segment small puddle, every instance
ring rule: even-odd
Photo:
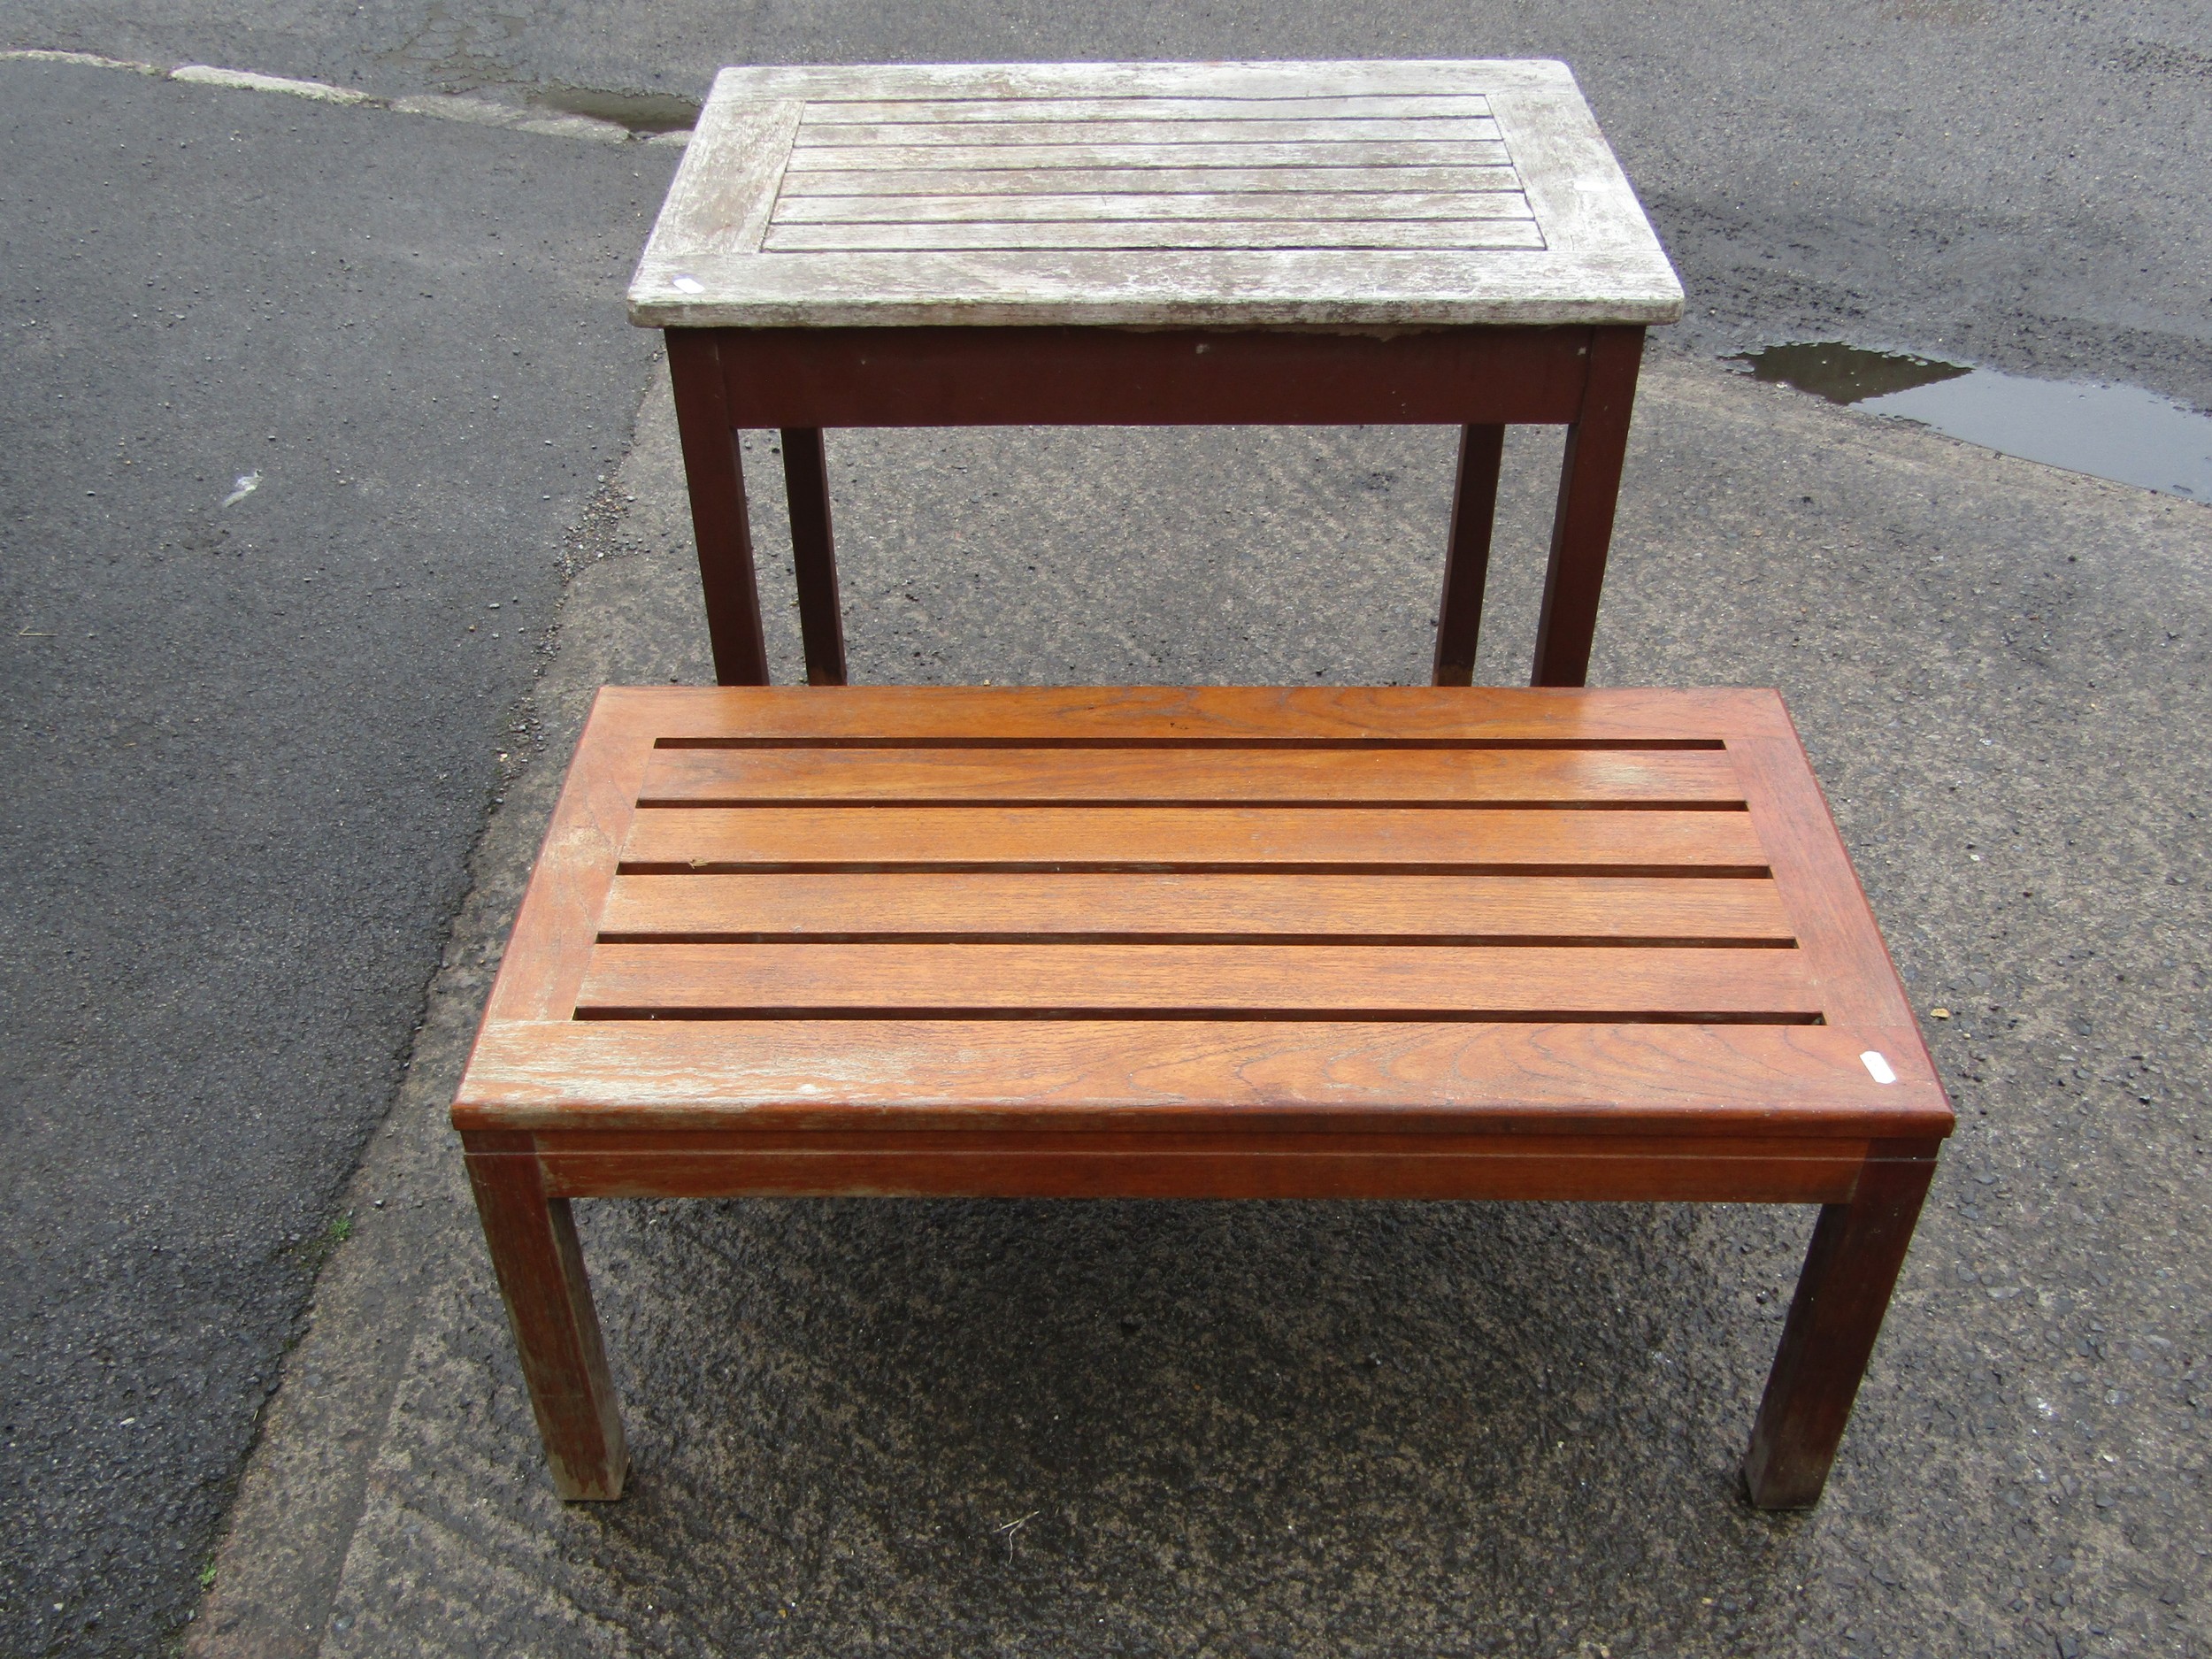
[[[1876,351],[1837,342],[1786,344],[1736,357],[1759,380],[1786,383],[1832,402],[1926,425],[1952,436],[2016,457],[2206,503],[2212,503],[2212,419],[2141,388],[2039,380],[1901,353]]]
[[[586,117],[620,125],[634,134],[647,136],[692,128],[702,107],[697,101],[675,95],[611,92],[557,83],[532,88],[528,100],[534,106],[563,114]]]

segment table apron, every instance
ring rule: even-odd
[[[1385,331],[1136,329],[1066,327],[895,327],[708,330],[719,356],[733,428],[1028,425],[1571,424],[1580,417],[1595,328],[1572,326]]]
[[[1047,1143],[978,1144],[965,1137],[926,1134],[901,1138],[771,1137],[751,1146],[720,1138],[713,1147],[541,1148],[534,1153],[472,1153],[472,1162],[534,1161],[550,1196],[575,1197],[897,1196],[1157,1198],[1340,1198],[1847,1203],[1868,1164],[1869,1142],[1802,1141],[1782,1147],[1687,1139],[1661,1151],[1594,1137],[1571,1148],[1527,1143],[1516,1137],[1356,1146],[1348,1137],[1309,1146],[1140,1145],[1120,1137],[1069,1136]]]

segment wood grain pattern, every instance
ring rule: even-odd
[[[1099,190],[1087,193],[840,195],[788,196],[778,204],[778,224],[957,221],[1147,221],[1251,219],[1451,220],[1528,218],[1525,198],[1512,189],[1448,193],[1379,190],[1371,193],[1315,192],[1252,188],[1231,193],[1195,190],[1182,194]]]
[[[1474,875],[1538,872],[1747,877],[1767,874],[1762,849],[1747,812],[1481,810],[1410,812],[1386,808],[1125,808],[885,807],[864,812],[796,806],[757,809],[669,808],[638,812],[624,845],[621,867],[627,873],[886,867],[905,869],[1296,869],[1320,872],[1383,870]]]
[[[1409,749],[1422,746],[1608,745],[1717,749],[1754,736],[1795,738],[1778,696],[1771,691],[1608,689],[1368,687],[941,687],[920,696],[912,687],[609,687],[600,696],[611,706],[636,705],[636,717],[655,726],[658,748],[726,742],[733,746],[941,744],[955,748],[1124,745],[1165,749],[1363,746]]]
[[[1567,435],[1544,590],[1540,609],[1532,685],[1578,687],[1586,681],[1643,347],[1640,328],[1594,329],[1588,362],[1588,381],[1582,406]]]
[[[1089,142],[878,143],[794,149],[787,171],[879,171],[898,173],[933,168],[1105,169],[1139,173],[1153,168],[1208,168],[1216,164],[1248,167],[1298,167],[1497,166],[1509,165],[1506,146],[1500,142],[1252,142],[1228,145],[1210,142],[1185,142],[1109,139]],[[1136,176],[1127,180],[1131,188],[1143,188],[1147,180]]]
[[[628,1464],[619,1412],[568,1200],[549,1187],[544,1164],[531,1158],[470,1156],[467,1165],[475,1202],[511,1327],[556,1489],[565,1500],[612,1501],[620,1495]]]
[[[1415,140],[1428,145],[1453,145],[1471,141],[1502,146],[1498,126],[1488,117],[1300,117],[1274,112],[1257,118],[1233,106],[1230,112],[1203,117],[1165,111],[1097,119],[1048,102],[1041,113],[987,121],[934,122],[904,114],[879,120],[851,119],[849,106],[836,107],[834,116],[812,104],[795,137],[795,152],[847,147],[910,150],[944,146],[1266,146],[1271,148],[1348,142],[1379,146]]]
[[[1825,1203],[1815,1230],[1741,1470],[1746,1493],[1756,1507],[1770,1509],[1810,1508],[1821,1495],[1907,1253],[1935,1164],[1931,1156],[1914,1160],[1870,1158],[1848,1201]]]
[[[605,1022],[564,1019],[492,1026],[478,1046],[455,1111],[463,1129],[604,1132],[775,1125],[798,1129],[1155,1133],[1209,1128],[1258,1137],[1284,1133],[1464,1132],[1848,1136],[1942,1134],[1950,1120],[1940,1087],[1888,1033],[1809,1025],[1132,1021]],[[1858,1058],[1868,1048],[1901,1051],[1896,1085],[1876,1085]]]
[[[833,875],[780,874],[617,876],[599,920],[603,941],[772,942],[799,938],[887,942],[902,938],[1221,942],[1637,943],[1733,948],[1781,947],[1794,939],[1771,880],[1585,877],[1480,877],[1272,875],[950,873],[918,879],[911,876],[845,872]]]
[[[928,65],[726,69],[718,80],[630,290],[634,321],[672,327],[1110,325],[1654,323],[1678,316],[1681,289],[1569,73],[1554,63]],[[905,217],[841,219],[798,204],[833,196],[964,198]],[[1148,209],[1075,198],[1251,195],[1276,198],[1268,204]],[[1433,206],[1410,217],[1382,196],[1489,190],[1501,196],[1460,214]],[[1279,197],[1310,192],[1377,192],[1373,205],[1302,211]],[[990,205],[1049,196],[1062,201],[1044,214]]]
[[[779,196],[761,246],[771,253],[953,250],[1541,249],[1545,244],[1495,120],[1483,115],[1297,114],[1273,101],[1259,111],[1224,99],[1202,115],[1177,100],[1147,115],[1125,99],[1101,114],[1097,100],[1019,100],[1018,112],[940,122],[902,104],[807,106],[788,157],[787,180],[818,173],[881,176],[856,211],[849,196]],[[1503,190],[1409,197],[1392,175],[1401,169],[1482,168],[1502,175]],[[1382,188],[1361,193],[1310,193],[1285,185],[1280,172],[1343,168],[1372,172]],[[972,194],[935,192],[915,175],[1018,173],[1021,185]]]
[[[917,168],[895,175],[876,169],[810,170],[784,176],[778,210],[802,218],[824,198],[858,197],[1044,198],[1071,193],[1101,196],[1127,191],[1164,200],[1187,201],[1220,194],[1245,199],[1286,196],[1297,198],[1286,205],[1409,195],[1473,196],[1509,192],[1521,198],[1519,174],[1508,164],[1431,167],[1257,167],[1152,168],[1140,180],[1123,169]]]
[[[654,734],[650,706],[603,691],[593,703],[534,868],[487,1008],[483,1033],[504,1021],[565,1018],[572,1011],[624,837],[627,833]]]
[[[1260,749],[1139,750],[981,748],[787,749],[656,749],[640,794],[641,805],[738,806],[784,803],[1047,804],[1079,802],[1122,805],[1252,803],[1420,806],[1450,804],[1544,807],[1742,806],[1745,796],[1725,751],[1586,749],[1443,750],[1401,749],[1334,751]]]
[[[566,1201],[575,1196],[895,1195],[1470,1199],[1812,1202],[1824,1206],[1745,1468],[1747,1494],[1763,1507],[1810,1503],[1825,1480],[1951,1113],[1788,717],[1772,694],[1474,690],[614,690],[595,704],[453,1110],[558,1491],[577,1499],[619,1492],[624,1442]]]
[[[1474,119],[1489,117],[1488,101],[1479,95],[1424,96],[1407,93],[1345,96],[1246,97],[1179,97],[1172,96],[1027,98],[1002,96],[947,100],[922,98],[883,101],[817,99],[805,104],[807,126],[871,126],[920,122],[996,126],[1050,119],[1094,121],[1227,120],[1240,121],[1432,118]]]
[[[727,394],[729,382],[717,335],[692,331],[674,331],[667,341],[673,400],[678,418],[704,604],[718,679],[723,684],[765,685],[769,679],[741,454]]]
[[[1484,250],[1541,249],[1541,233],[1531,220],[1483,215],[1455,221],[1317,219],[1287,220],[1266,215],[1244,219],[1172,218],[1157,223],[1111,219],[1103,222],[927,222],[772,225],[763,245],[772,252],[924,250]]]
[[[1265,329],[915,328],[889,326],[711,331],[726,372],[728,407],[739,426],[1178,425],[1571,421],[1582,403],[1589,330],[1571,327],[1394,333]]]
[[[1141,1015],[1276,1020],[1302,1015],[1336,1019],[1643,1021],[1811,1023],[1822,1013],[1797,951],[1582,947],[1012,945],[956,944],[765,945],[617,944],[596,946],[576,1004],[578,1018],[919,1017],[971,1019],[997,1015],[1090,1018]]]
[[[1005,1145],[964,1151],[879,1136],[865,1148],[821,1145],[627,1153],[603,1148],[540,1154],[549,1186],[575,1196],[986,1197],[1323,1199],[1834,1202],[1849,1196],[1863,1155],[1856,1144],[1799,1148],[1792,1156],[1731,1156],[1724,1148],[1686,1156],[1677,1148],[1611,1151],[1589,1146],[1430,1146],[1409,1152],[1372,1148],[1310,1150],[1278,1142],[1179,1149],[1157,1143],[1126,1150],[1061,1144],[1029,1150]]]

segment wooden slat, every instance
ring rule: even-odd
[[[777,184],[801,119],[801,104],[780,100],[749,109],[728,123],[695,134],[662,211],[687,224],[696,251],[747,255],[757,251],[773,210]]]
[[[1812,1020],[1822,1012],[1795,950],[1300,946],[740,945],[596,945],[577,1004],[578,1018],[683,1013],[740,1018],[780,1013],[937,1014],[951,1018],[1041,1012],[1070,1017],[1131,1014],[1256,1018],[1302,1015],[1333,1018],[1695,1019]]]
[[[1793,733],[1785,737],[1747,741],[1739,745],[1747,787],[1763,838],[1772,844],[1778,873],[1786,875],[1786,903],[1811,946],[1808,958],[1839,1020],[1910,1030],[1916,1048],[1922,1042],[1907,998],[1802,748]]]
[[[800,937],[858,940],[897,937],[1208,940],[1353,940],[1473,943],[1537,941],[1563,944],[1600,941],[1783,946],[1793,937],[1772,881],[1647,878],[1064,874],[943,874],[928,877],[851,873],[831,875],[618,876],[599,921],[602,940],[748,942]]]
[[[1141,168],[1232,166],[1245,168],[1346,166],[1380,167],[1506,165],[1511,163],[1502,142],[1476,141],[1439,142],[1388,141],[1244,144],[1101,142],[1035,145],[968,143],[799,148],[792,151],[787,173],[951,168]]]
[[[1169,96],[811,101],[805,105],[807,125],[928,122],[987,125],[1054,119],[1099,121],[1183,119],[1294,120],[1332,119],[1479,118],[1491,114],[1487,99],[1479,95],[1219,98]]]
[[[772,225],[762,241],[767,252],[1025,250],[1201,249],[1540,250],[1543,235],[1532,219],[1484,219],[1446,222],[1395,220],[1115,222]]]
[[[1770,691],[1463,687],[1444,697],[1428,687],[608,687],[602,698],[637,704],[666,748],[692,742],[905,741],[975,747],[988,744],[1328,745],[1655,743],[1679,747],[1792,733],[1778,697]]]
[[[1816,1025],[1106,1021],[614,1022],[558,1020],[490,1027],[473,1056],[454,1113],[463,1129],[700,1129],[726,1124],[800,1127],[1136,1129],[1545,1131],[1611,1136],[1664,1131],[1694,1137],[1757,1132],[1780,1136],[1940,1133],[1949,1117],[1933,1074],[1889,1032]],[[1898,1054],[1899,1083],[1878,1086],[1857,1056],[1870,1048]]]
[[[1029,867],[1398,869],[1429,873],[1583,872],[1764,874],[1764,857],[1746,813],[1704,811],[1571,811],[1502,809],[1412,812],[1366,808],[885,808],[869,811],[795,807],[765,809],[663,809],[639,812],[623,849],[626,872],[828,868],[852,865],[941,868]]]
[[[748,805],[782,802],[967,802],[979,803],[1298,802],[1314,805],[1431,803],[1741,806],[1744,794],[1725,751],[1605,749],[661,749],[651,756],[640,798],[646,805]]]
[[[1033,119],[988,123],[943,124],[912,120],[877,124],[807,122],[797,130],[795,148],[933,146],[943,144],[1202,144],[1223,147],[1225,160],[1233,162],[1237,149],[1251,144],[1502,142],[1496,121],[1485,118],[1206,119],[1202,119],[1091,120],[1067,119]]]
[[[915,195],[855,196],[799,196],[780,202],[774,217],[779,225],[806,223],[1225,219],[1415,220],[1528,218],[1532,215],[1525,196],[1512,190],[1450,193],[1262,192],[1156,194]]]
[[[485,1031],[503,1021],[565,1018],[584,972],[605,895],[615,876],[618,851],[632,821],[643,771],[652,749],[651,703],[602,691],[593,703],[527,886],[485,1014]]]
[[[1055,193],[1281,193],[1349,194],[1520,192],[1520,180],[1510,165],[1430,167],[1266,167],[1217,166],[1148,168],[1140,173],[1126,168],[955,169],[938,165],[905,171],[806,171],[784,175],[779,211],[797,200],[826,196],[996,195],[1020,196]]]

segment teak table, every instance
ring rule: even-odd
[[[1456,689],[611,688],[599,695],[525,900],[454,1113],[557,1486],[569,1498],[617,1496],[626,1464],[619,1422],[567,1200],[576,1196],[782,1194],[1686,1200],[1823,1205],[1744,1470],[1760,1505],[1808,1505],[1820,1494],[1952,1115],[1802,751],[1774,693]]]
[[[1537,61],[732,68],[719,73],[629,291],[632,320],[665,330],[718,680],[768,683],[736,430],[780,427],[808,681],[847,680],[822,429],[833,426],[1434,423],[1463,428],[1432,672],[1438,685],[1471,682],[1505,425],[1563,423],[1568,430],[1532,681],[1566,687],[1584,682],[1646,326],[1680,316],[1681,288],[1564,65]]]

